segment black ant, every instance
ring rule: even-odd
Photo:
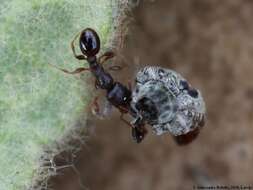
[[[90,28],[85,28],[87,29],[82,30],[79,39],[79,46],[82,53],[83,54],[77,55],[75,50],[74,43],[77,38],[79,34],[76,35],[71,43],[71,48],[74,55],[76,59],[81,60],[86,60],[89,64],[89,68],[80,67],[73,71],[70,71],[56,67],[62,71],[69,74],[77,74],[86,71],[90,71],[96,79],[95,83],[95,87],[106,90],[106,96],[107,100],[121,112],[121,116],[120,118],[132,128],[132,135],[134,140],[138,143],[142,141],[147,132],[144,126],[144,121],[135,121],[134,124],[131,124],[123,118],[123,114],[130,113],[133,117],[135,114],[130,105],[132,99],[131,97],[132,93],[131,89],[128,88],[119,82],[114,81],[113,77],[109,73],[105,71],[102,65],[104,63],[108,60],[114,57],[114,53],[110,51],[106,52],[99,57],[95,56],[99,53],[100,47],[100,40],[98,34],[94,30]]]

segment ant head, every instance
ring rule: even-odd
[[[88,57],[90,57],[94,56],[99,52],[100,48],[100,40],[98,35],[94,30],[90,28],[85,28],[81,33],[79,43],[81,52]]]

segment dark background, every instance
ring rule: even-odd
[[[111,74],[126,85],[129,78],[133,79],[135,73],[144,65],[157,65],[176,70],[189,80],[192,85],[201,90],[206,102],[207,112],[207,123],[197,139],[192,144],[182,147],[177,146],[169,135],[155,136],[151,131],[143,143],[137,145],[132,141],[128,127],[118,119],[120,114],[116,111],[106,119],[100,120],[95,117],[91,118],[94,127],[89,139],[74,164],[80,172],[80,179],[90,190],[182,190],[193,189],[193,185],[249,185],[253,188],[253,174],[252,170],[253,158],[253,34],[253,1],[249,0],[157,0],[153,2],[147,1],[141,1],[139,6],[134,9],[133,16],[133,22],[122,51],[122,55],[117,58],[120,65],[128,65],[123,70]],[[62,175],[53,180],[53,189],[77,190],[81,189],[78,175],[71,169],[62,170]]]

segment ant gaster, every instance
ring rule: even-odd
[[[114,53],[109,51],[103,54],[97,58],[97,55],[100,49],[100,40],[98,34],[94,30],[90,28],[85,28],[81,33],[79,39],[79,46],[82,53],[78,56],[75,50],[74,43],[77,38],[79,34],[76,35],[71,43],[71,48],[74,55],[76,59],[81,60],[87,60],[88,64],[89,64],[89,68],[80,67],[73,71],[70,71],[56,67],[65,73],[72,74],[77,74],[86,71],[90,71],[95,78],[95,83],[96,87],[102,89],[106,90],[106,96],[107,100],[121,112],[121,119],[126,123],[131,126],[133,139],[138,143],[142,141],[147,131],[144,126],[144,121],[139,121],[141,122],[136,121],[133,125],[131,124],[123,118],[123,114],[129,113],[134,116],[135,112],[131,108],[130,104],[131,102],[131,97],[132,91],[128,88],[119,82],[114,81],[113,77],[107,72],[103,68],[102,64],[108,60],[114,57]]]

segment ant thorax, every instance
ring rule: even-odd
[[[154,132],[158,135],[168,132],[175,136],[186,134],[203,126],[205,117],[205,105],[200,91],[192,88],[184,78],[179,74],[171,70],[158,67],[145,67],[137,73],[135,90],[133,89],[131,107],[137,112],[136,117],[141,117],[149,124],[150,124]]]

